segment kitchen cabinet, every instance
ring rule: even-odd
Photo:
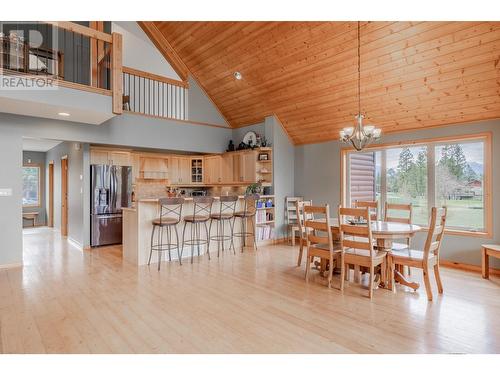
[[[233,158],[233,183],[254,183],[257,181],[256,168],[257,155],[255,151],[243,151],[234,153]]]
[[[112,151],[96,149],[91,149],[90,154],[90,164],[107,164],[121,166],[132,166],[131,156],[130,152],[124,151]]]
[[[193,184],[202,184],[204,175],[203,174],[204,165],[204,161],[203,157],[192,157],[190,160],[191,180],[189,181]]]
[[[221,160],[221,183],[226,184],[232,183],[235,181],[234,176],[233,170],[234,168],[234,157],[233,153],[226,153],[222,155]]]
[[[218,184],[222,182],[222,161],[223,157],[219,155],[215,155],[213,156],[206,156],[204,159],[204,170],[203,168],[204,176],[204,184]]]
[[[178,185],[187,185],[191,184],[191,157],[171,157],[170,160],[170,180],[171,184]]]

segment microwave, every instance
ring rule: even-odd
[[[191,192],[191,196],[193,197],[200,196],[206,196],[206,191],[202,190],[195,190]]]

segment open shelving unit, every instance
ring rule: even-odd
[[[256,240],[258,245],[263,245],[273,243],[275,235],[275,195],[262,195],[259,200],[263,205],[261,208],[257,207],[257,212],[255,216],[255,220]],[[265,206],[267,202],[272,202],[272,207],[267,207]]]
[[[261,182],[262,186],[267,187],[272,186],[273,182],[273,156],[271,147],[262,147],[258,149],[256,165],[257,181]],[[267,160],[261,160],[261,156],[267,155]]]

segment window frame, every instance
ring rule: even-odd
[[[41,174],[42,170],[41,165],[40,163],[23,163],[23,168],[27,167],[30,168],[37,168],[38,170],[38,200],[37,204],[22,204],[23,209],[24,208],[41,208],[42,204],[41,189],[41,182],[42,184],[41,178]],[[24,188],[23,190],[23,197],[24,195]]]
[[[368,146],[363,150],[370,151],[380,151],[390,148],[418,146],[428,145],[428,159],[433,159],[427,162],[433,167],[431,172],[428,167],[428,205],[431,201],[429,198],[431,194],[435,195],[435,174],[434,170],[435,166],[435,147],[440,144],[466,142],[480,141],[484,142],[484,177],[483,181],[484,185],[483,189],[484,201],[484,231],[473,231],[462,229],[456,229],[448,228],[444,231],[449,234],[455,235],[475,237],[492,238],[493,218],[492,195],[492,132],[482,132],[480,133],[441,137],[420,139],[411,141],[390,142],[382,144],[373,144]],[[346,147],[342,147],[340,151],[340,161],[341,175],[340,184],[341,204],[346,206],[348,189],[347,186],[348,177],[347,164],[347,157],[350,153],[355,152],[352,148]],[[429,152],[432,148],[431,158],[429,158]],[[422,227],[425,232],[429,227]],[[431,200],[435,202],[435,198]],[[432,182],[429,178],[432,177]]]

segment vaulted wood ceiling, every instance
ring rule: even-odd
[[[311,143],[338,138],[338,130],[355,123],[353,117],[357,112],[357,22],[153,22],[155,26],[216,104],[233,128],[260,122],[268,115],[276,114],[296,144]],[[361,105],[368,122],[381,127],[385,133],[496,118],[500,118],[500,22],[361,22]],[[241,72],[244,78],[239,81],[232,76],[235,71]]]

